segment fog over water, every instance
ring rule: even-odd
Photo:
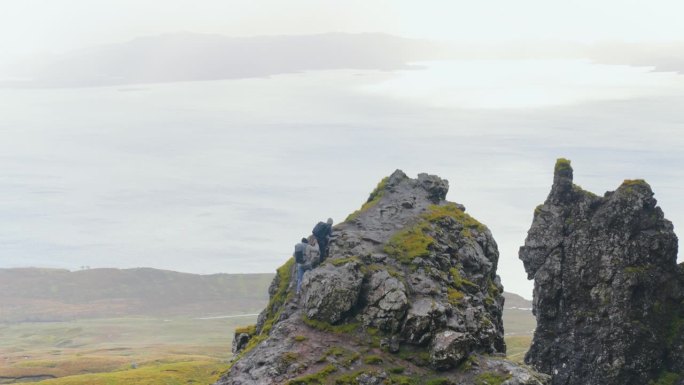
[[[499,272],[506,289],[531,298],[531,288],[517,255],[531,222],[534,207],[545,199],[550,187],[556,157],[572,159],[576,183],[598,194],[615,189],[624,179],[645,178],[651,185],[661,206],[679,234],[684,223],[683,182],[684,148],[684,83],[677,73],[652,72],[650,68],[557,59],[553,60],[441,61],[415,63],[414,67],[390,71],[368,70],[319,70],[259,78],[113,86],[92,88],[0,89],[0,267],[43,266],[73,268],[146,266],[200,273],[272,272],[290,256],[293,243],[309,233],[315,222],[332,216],[338,222],[363,203],[378,181],[398,168],[413,177],[422,171],[450,180],[448,199],[465,205],[468,212],[491,228],[501,253]]]

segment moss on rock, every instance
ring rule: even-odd
[[[480,374],[474,378],[474,385],[500,385],[504,382],[512,377],[510,374],[507,374],[495,372],[486,372]]]
[[[571,162],[571,161],[565,158],[558,158],[556,161],[554,169],[555,173],[557,173],[567,171],[572,171]]]

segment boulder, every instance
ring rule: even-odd
[[[308,318],[333,324],[342,320],[347,312],[358,302],[363,276],[359,268],[359,264],[352,261],[338,267],[328,263],[307,273],[304,278],[302,284],[305,312]]]
[[[430,349],[430,360],[432,365],[439,370],[446,370],[455,367],[468,357],[471,351],[472,337],[468,334],[450,330],[446,330],[439,333],[435,336]]]

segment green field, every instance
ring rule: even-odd
[[[211,384],[215,382],[226,368],[225,363],[214,361],[192,361],[177,363],[150,365],[137,368],[106,373],[78,375],[42,381],[36,383],[43,385],[111,385],[124,384],[147,385],[164,385]]]
[[[127,318],[96,319],[66,322],[40,323],[0,324],[0,383],[12,383],[20,379],[24,381],[55,377],[60,377],[117,371],[117,375],[131,376],[139,374],[146,376],[164,366],[165,377],[177,376],[182,378],[190,372],[196,373],[194,367],[202,373],[199,380],[224,367],[231,356],[230,349],[234,327],[256,322],[256,316],[245,317],[217,319],[165,318],[133,317]],[[164,364],[176,364],[176,369],[170,369]],[[111,381],[104,383],[132,383]],[[75,377],[69,378],[74,381],[82,381]],[[49,381],[45,383],[68,383]],[[175,382],[159,382],[171,384]]]

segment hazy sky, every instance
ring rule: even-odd
[[[537,40],[580,42],[621,41],[635,42],[678,41],[684,39],[684,24],[680,22],[684,7],[680,1],[602,0],[553,1],[543,0],[518,0],[465,1],[357,0],[334,1],[308,0],[238,0],[173,0],[155,1],[135,0],[103,1],[81,0],[3,0],[0,6],[0,46],[5,53],[61,52],[97,44],[119,42],[140,36],[183,31],[241,36],[335,32],[382,32],[409,37],[452,40],[464,42],[491,42]]]
[[[549,193],[555,157],[572,158],[577,183],[599,194],[617,187],[624,178],[647,178],[676,230],[683,226],[684,102],[684,25],[679,19],[684,7],[675,1],[476,2],[354,1],[59,1],[1,1],[0,10],[0,266],[97,267],[148,266],[194,272],[272,272],[290,253],[294,241],[309,232],[314,223],[329,216],[339,220],[360,206],[379,179],[400,167],[412,177],[421,171],[439,175],[450,180],[449,199],[465,204],[469,212],[491,228],[501,250],[500,274],[507,289],[530,297],[531,290],[517,255],[531,221],[533,208]],[[390,34],[394,36],[334,34],[330,32]]]

